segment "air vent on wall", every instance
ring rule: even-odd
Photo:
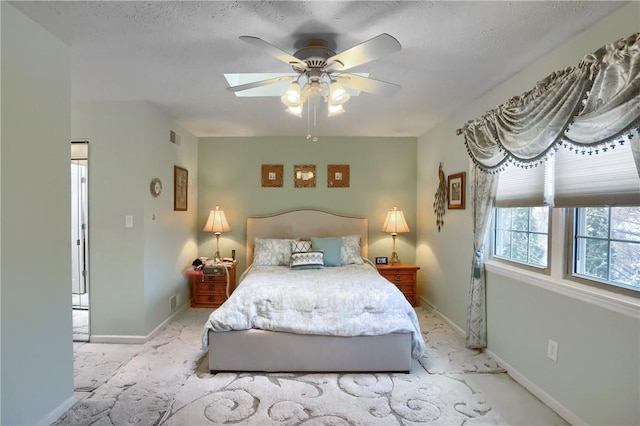
[[[170,130],[170,142],[176,145],[180,145],[180,141],[181,139],[179,134],[172,130]]]

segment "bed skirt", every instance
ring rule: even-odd
[[[411,372],[411,353],[412,337],[411,333],[395,333],[378,336],[359,336],[349,337],[306,335],[251,329],[240,331],[218,332],[209,331],[209,368],[212,373],[224,371],[295,372]]]

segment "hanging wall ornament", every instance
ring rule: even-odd
[[[447,185],[445,175],[442,169],[442,163],[439,163],[438,177],[439,179],[438,188],[435,194],[435,199],[433,205],[436,216],[436,223],[439,232],[444,224],[443,218],[445,211],[447,200]]]

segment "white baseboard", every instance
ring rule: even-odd
[[[147,340],[145,336],[129,335],[99,335],[91,334],[89,341],[91,343],[98,343],[121,344],[144,344]]]
[[[160,324],[151,332],[145,336],[133,335],[99,335],[91,334],[89,341],[92,343],[101,343],[124,344],[144,344],[150,339],[181,312],[189,306],[190,301],[188,301],[181,306],[171,315]]]
[[[422,297],[420,297],[420,305],[432,312],[446,322],[450,327],[463,336],[466,337],[466,332],[456,324],[447,317],[437,310],[437,307]]]
[[[484,351],[503,368],[506,370],[508,375],[530,392],[570,424],[575,426],[582,425],[587,425],[587,423],[574,413],[563,405],[537,385],[523,375],[510,365],[488,349]]]
[[[72,396],[65,401],[48,414],[37,423],[37,425],[49,426],[55,422],[74,405],[79,400],[74,396]]]

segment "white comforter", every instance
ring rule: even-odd
[[[204,351],[208,346],[208,330],[220,331],[243,330],[254,328],[303,334],[313,334],[338,336],[379,335],[397,332],[409,332],[413,333],[412,356],[417,359],[424,353],[424,344],[415,312],[399,289],[385,279],[369,264],[306,270],[295,270],[281,266],[261,266],[253,267],[227,301],[212,313],[205,325],[202,340]]]

